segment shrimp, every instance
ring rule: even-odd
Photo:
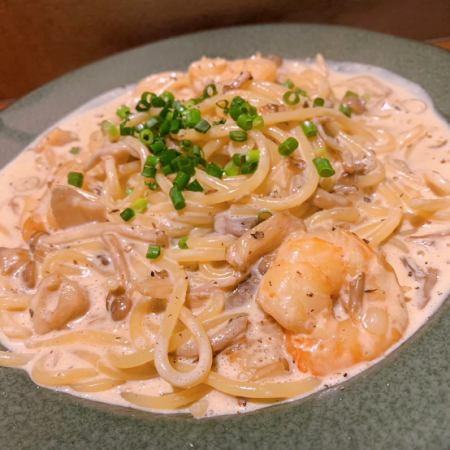
[[[408,321],[402,290],[392,269],[384,259],[355,235],[346,231],[337,229],[333,231],[295,232],[281,245],[273,263],[262,279],[257,296],[257,300],[265,312],[271,316],[284,328],[287,349],[301,371],[321,376],[334,373],[359,362],[372,360],[380,356],[391,346],[400,339],[406,328]]]

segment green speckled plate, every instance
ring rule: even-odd
[[[422,329],[390,356],[369,370],[334,389],[317,394],[303,400],[272,407],[247,415],[196,420],[182,416],[162,416],[90,402],[37,387],[20,370],[0,369],[0,449],[38,448],[43,449],[156,449],[246,448],[271,449],[292,448],[311,449],[338,448],[351,449],[450,448],[450,358],[449,341],[450,329],[449,300]],[[167,40],[135,49],[95,63],[52,82],[23,98],[0,116],[0,165],[4,165],[42,131],[70,111],[97,95],[114,87],[133,82],[150,73],[171,69],[184,69],[192,61],[204,55],[232,58],[247,56],[258,50],[267,53],[276,53],[291,58],[303,58],[321,51],[328,59],[366,63],[386,68],[422,85],[429,93],[438,109],[446,118],[450,119],[450,53],[419,43],[361,30],[328,26],[292,24],[238,27],[198,33]]]

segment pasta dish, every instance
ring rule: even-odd
[[[449,130],[420,87],[367,66],[327,64],[321,55],[310,61],[283,61],[279,56],[256,56],[234,61],[204,58],[191,64],[187,71],[155,74],[61,121],[1,171],[0,178],[0,337],[5,349],[0,352],[0,366],[24,368],[36,384],[96,400],[155,411],[189,412],[196,417],[245,412],[283,400],[297,398],[348,379],[385,355],[414,332],[444,300],[447,288],[450,207]]]

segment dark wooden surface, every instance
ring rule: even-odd
[[[354,26],[424,41],[430,41],[450,49],[450,0],[228,0],[47,0],[2,0],[0,6],[0,107],[6,107],[12,100],[22,96],[46,82],[83,65],[119,51],[163,38],[192,31],[239,24],[283,21],[328,23]]]

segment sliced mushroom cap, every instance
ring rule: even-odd
[[[18,270],[31,259],[27,250],[19,248],[14,248],[0,247],[0,273],[3,275],[10,275]]]
[[[39,285],[36,293],[32,299],[30,313],[32,317],[33,328],[37,334],[44,334],[53,330],[57,330],[61,329],[71,321],[85,314],[89,308],[89,301],[85,292],[78,283],[60,274],[53,274],[43,279]]]
[[[76,188],[65,186],[57,186],[52,190],[51,199],[51,207],[53,215],[57,224],[61,228],[66,228],[91,222],[105,222],[107,219],[105,206],[98,202],[96,196]]]
[[[242,315],[229,320],[226,324],[213,334],[210,337],[211,346],[214,353],[218,353],[231,345],[240,337],[245,333],[248,325],[248,319],[246,315]],[[194,357],[198,355],[197,345],[194,339],[191,339],[176,350],[176,355],[184,357]]]
[[[238,216],[232,215],[228,212],[224,212],[215,215],[214,220],[214,230],[222,234],[231,234],[237,237],[241,236],[247,231],[253,227],[258,224],[258,219],[256,215],[246,216]]]
[[[226,258],[228,263],[235,268],[241,271],[245,270],[259,258],[277,248],[288,234],[295,229],[304,226],[302,221],[287,213],[276,213],[271,217],[246,232],[228,248]]]

